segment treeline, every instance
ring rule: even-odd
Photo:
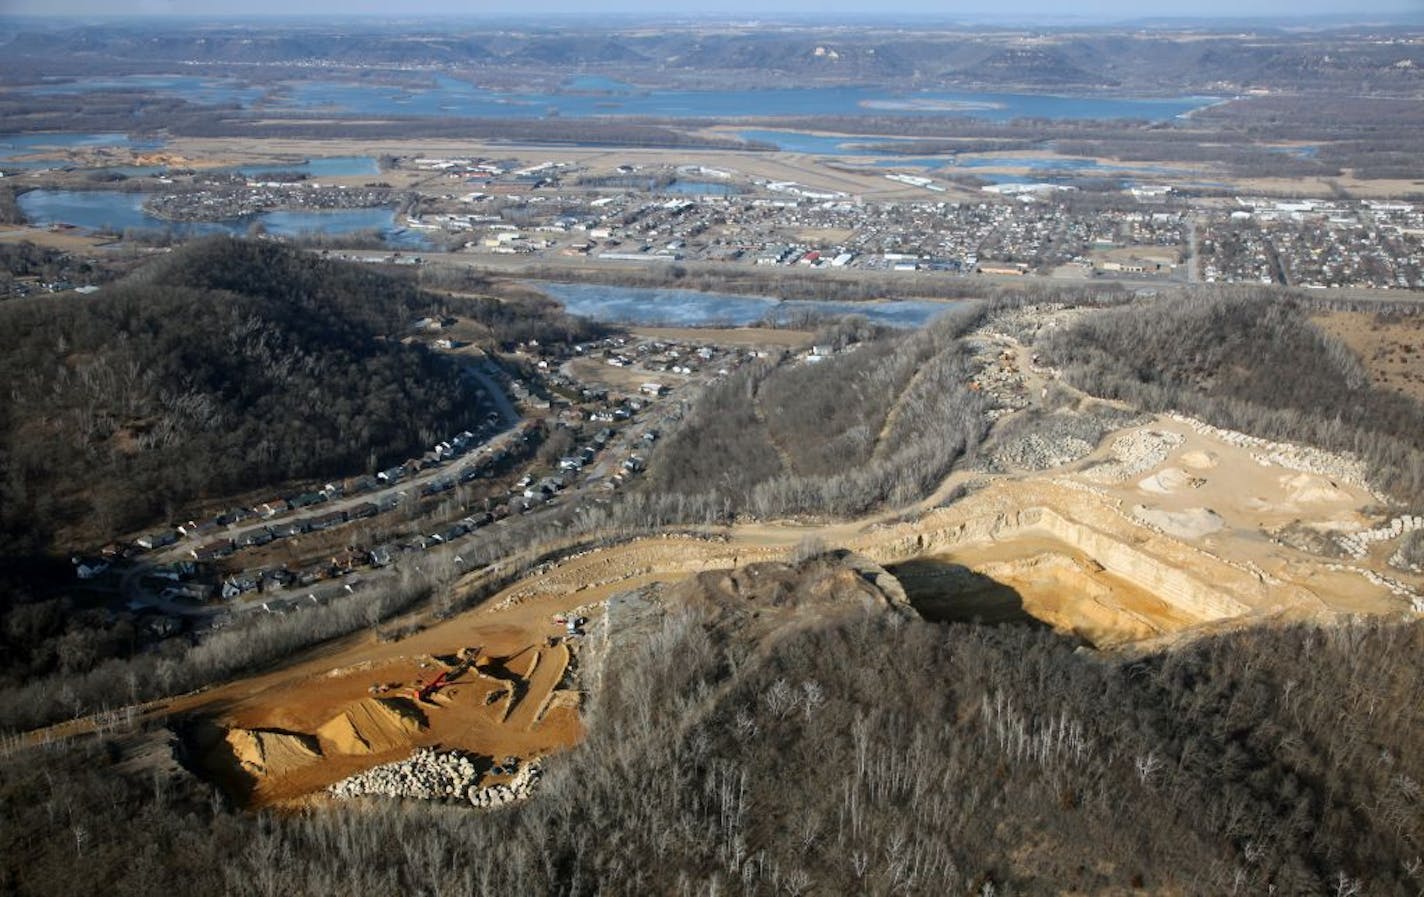
[[[1268,88],[1274,93],[1356,95],[1363,90],[1409,96],[1418,88],[1415,68],[1424,58],[1381,25],[1378,30],[1324,30],[1298,34],[1258,27],[1243,35],[1198,31],[1185,38],[1159,31],[1044,32],[1027,48],[1014,32],[919,29],[903,33],[872,29],[850,39],[842,28],[808,27],[737,33],[678,27],[639,30],[592,26],[554,33],[481,27],[397,28],[376,33],[358,28],[297,33],[206,24],[202,30],[182,26],[86,25],[71,29],[14,28],[4,35],[0,72],[15,82],[32,83],[41,77],[181,71],[269,82],[312,76],[311,61],[320,61],[319,75],[418,90],[433,71],[513,89],[556,88],[567,71],[593,72],[650,89],[672,85],[701,88],[757,88],[773,82],[794,85],[878,85],[909,91],[937,88],[1034,91],[1069,88],[1099,92],[1126,84],[1136,93],[1174,96]],[[618,98],[619,90],[575,88],[570,93]]]
[[[1270,628],[1223,634],[1165,653],[1121,660],[1077,652],[1073,641],[1026,628],[949,626],[878,617],[803,627],[758,650],[694,614],[677,612],[638,644],[619,643],[588,714],[587,741],[549,761],[538,795],[526,804],[488,813],[440,804],[383,802],[282,814],[236,814],[182,775],[125,774],[157,738],[107,738],[17,752],[0,763],[0,883],[17,895],[158,893],[326,895],[360,893],[633,895],[735,893],[744,895],[881,894],[1242,893],[1416,895],[1423,884],[1424,816],[1420,811],[1421,666],[1424,625],[1382,622]]]
[[[763,517],[792,513],[849,516],[885,503],[904,504],[923,497],[941,481],[956,460],[979,444],[987,429],[984,398],[966,388],[972,373],[971,353],[959,339],[983,318],[984,308],[978,303],[948,313],[913,333],[884,333],[816,364],[787,362],[748,367],[708,390],[656,454],[645,483],[646,492],[663,500],[674,500],[696,519],[714,519],[732,512]]]
[[[1365,461],[1378,486],[1410,503],[1424,502],[1424,408],[1408,397],[1371,387],[1367,373],[1349,349],[1311,324],[1301,302],[1266,289],[1236,289],[1178,295],[1106,311],[1084,318],[1072,328],[1049,332],[1037,344],[1072,384],[1095,395],[1120,399],[1150,411],[1178,410],[1221,426],[1269,438],[1296,441],[1338,451],[1354,451]]]
[[[28,222],[18,202],[18,191],[8,185],[0,186],[0,224],[15,225],[23,225]]]

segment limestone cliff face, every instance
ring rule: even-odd
[[[866,556],[882,564],[896,564],[918,557],[954,554],[971,548],[1029,540],[1057,542],[1090,560],[1115,577],[1170,604],[1180,615],[1199,622],[1227,619],[1299,599],[1303,590],[1281,583],[1268,584],[1259,573],[1231,563],[1131,521],[1090,494],[1065,489],[1033,487],[1031,496],[976,495],[956,506],[936,511],[916,523],[889,528],[860,548]],[[1023,497],[1035,502],[1014,508],[1011,503]]]

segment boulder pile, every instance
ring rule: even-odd
[[[1424,517],[1417,515],[1405,515],[1394,518],[1384,525],[1375,528],[1337,536],[1337,541],[1345,552],[1353,558],[1360,559],[1366,556],[1372,544],[1391,541],[1424,528]],[[1401,563],[1395,565],[1405,569]]]
[[[477,784],[483,775],[470,755],[456,752],[442,752],[422,747],[405,760],[378,766],[340,781],[328,788],[328,793],[337,798],[346,799],[368,796],[430,800],[449,800],[466,801],[477,807],[495,807],[528,798],[542,773],[538,761],[521,764],[509,782],[480,788]]]
[[[1119,483],[1137,474],[1143,473],[1161,464],[1172,450],[1184,442],[1184,436],[1172,431],[1146,430],[1133,430],[1115,439],[1110,446],[1108,459],[1084,472],[1084,477],[1093,482],[1105,484]]]

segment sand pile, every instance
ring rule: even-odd
[[[404,745],[428,725],[425,716],[410,700],[403,698],[368,698],[352,705],[320,727],[317,734],[337,753],[346,754],[382,753]]]
[[[1291,501],[1298,504],[1319,503],[1348,502],[1352,499],[1351,495],[1323,476],[1307,473],[1294,474],[1280,477],[1280,483]]]
[[[236,728],[227,731],[224,737],[241,769],[255,777],[280,776],[321,759],[321,750],[315,739],[307,735],[273,731]]]
[[[1216,467],[1218,463],[1217,455],[1209,451],[1196,450],[1183,453],[1180,457],[1180,461],[1187,467],[1197,470],[1208,470]]]
[[[1202,484],[1201,480],[1194,478],[1185,471],[1179,468],[1167,468],[1140,481],[1137,486],[1144,491],[1160,494],[1172,494],[1185,487],[1196,487]]]

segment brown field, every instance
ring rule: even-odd
[[[744,328],[702,328],[640,327],[629,328],[634,334],[652,339],[690,343],[755,348],[773,347],[802,348],[810,345],[814,335],[810,331],[748,327]]]
[[[1314,318],[1317,324],[1350,347],[1362,361],[1375,385],[1424,402],[1424,320],[1416,315],[1409,316],[1389,315],[1364,312],[1335,312]]]

